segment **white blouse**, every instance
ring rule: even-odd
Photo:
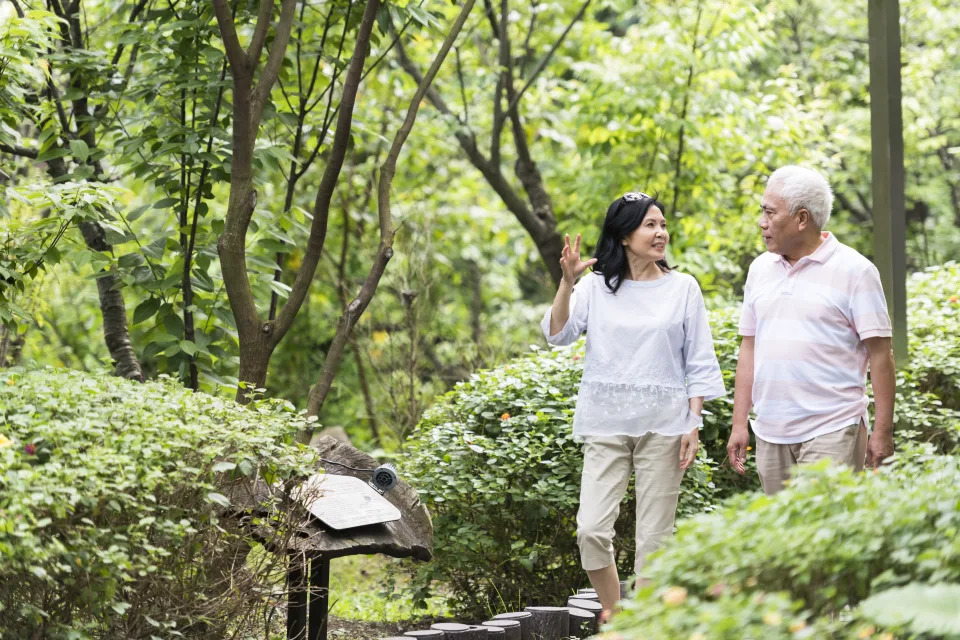
[[[691,275],[669,272],[653,281],[625,280],[616,294],[611,293],[600,274],[587,272],[577,284],[571,297],[570,315],[564,327],[555,335],[550,335],[551,308],[540,323],[544,334],[551,345],[568,345],[576,342],[583,332],[587,332],[584,370],[579,390],[574,418],[574,436],[640,435],[650,432],[666,435],[683,435],[700,423],[700,418],[689,412],[688,398],[702,396],[706,401],[726,394],[715,352],[702,294],[696,281]]]

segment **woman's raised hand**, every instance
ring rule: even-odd
[[[589,267],[597,262],[597,258],[591,258],[585,262],[581,260],[580,251],[580,246],[581,236],[578,232],[573,246],[571,247],[569,234],[565,235],[565,242],[562,252],[560,262],[563,274],[563,278],[568,284],[573,285],[578,277]]]

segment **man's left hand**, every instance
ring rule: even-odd
[[[894,451],[894,444],[891,430],[879,430],[875,429],[868,441],[867,446],[865,466],[868,468],[876,468],[882,465],[886,459],[893,455]]]

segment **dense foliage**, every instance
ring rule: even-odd
[[[306,419],[287,404],[263,401],[245,409],[230,400],[189,392],[171,380],[138,384],[111,377],[66,371],[9,369],[0,375],[0,635],[19,638],[185,637],[212,638],[243,636],[255,623],[261,627],[276,601],[277,575],[282,576],[283,561],[254,544],[227,497],[234,481],[244,486],[258,479],[271,483],[302,475],[310,469],[311,454],[291,443]],[[277,504],[274,542],[281,542],[300,516]]]
[[[675,540],[651,561],[645,571],[656,586],[640,589],[613,625],[627,638],[709,637],[713,638],[894,637],[876,633],[876,622],[898,633],[895,615],[878,613],[873,605],[862,612],[855,607],[872,594],[913,583],[932,584],[960,582],[960,549],[955,533],[960,523],[960,511],[955,494],[943,490],[960,482],[960,459],[954,456],[920,455],[914,461],[884,469],[882,473],[851,474],[822,464],[806,469],[790,488],[772,498],[749,493],[728,501],[722,510],[682,522]],[[917,613],[909,605],[899,609],[901,623]],[[937,637],[941,635],[912,635],[909,628],[901,637]],[[932,630],[919,620],[914,630]]]

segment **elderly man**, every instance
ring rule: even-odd
[[[893,415],[895,372],[891,343],[891,325],[877,268],[870,261],[823,230],[830,216],[833,197],[828,182],[814,170],[788,165],[771,174],[762,201],[759,225],[767,250],[752,262],[747,278],[739,329],[742,338],[736,374],[732,433],[728,443],[728,456],[736,472],[743,474],[749,440],[748,419],[752,405],[756,416],[752,423],[757,445],[757,466],[764,492],[770,496],[782,489],[794,466],[829,458],[857,470],[876,466],[893,453]],[[866,383],[868,362],[875,396],[874,427],[869,440]]]

